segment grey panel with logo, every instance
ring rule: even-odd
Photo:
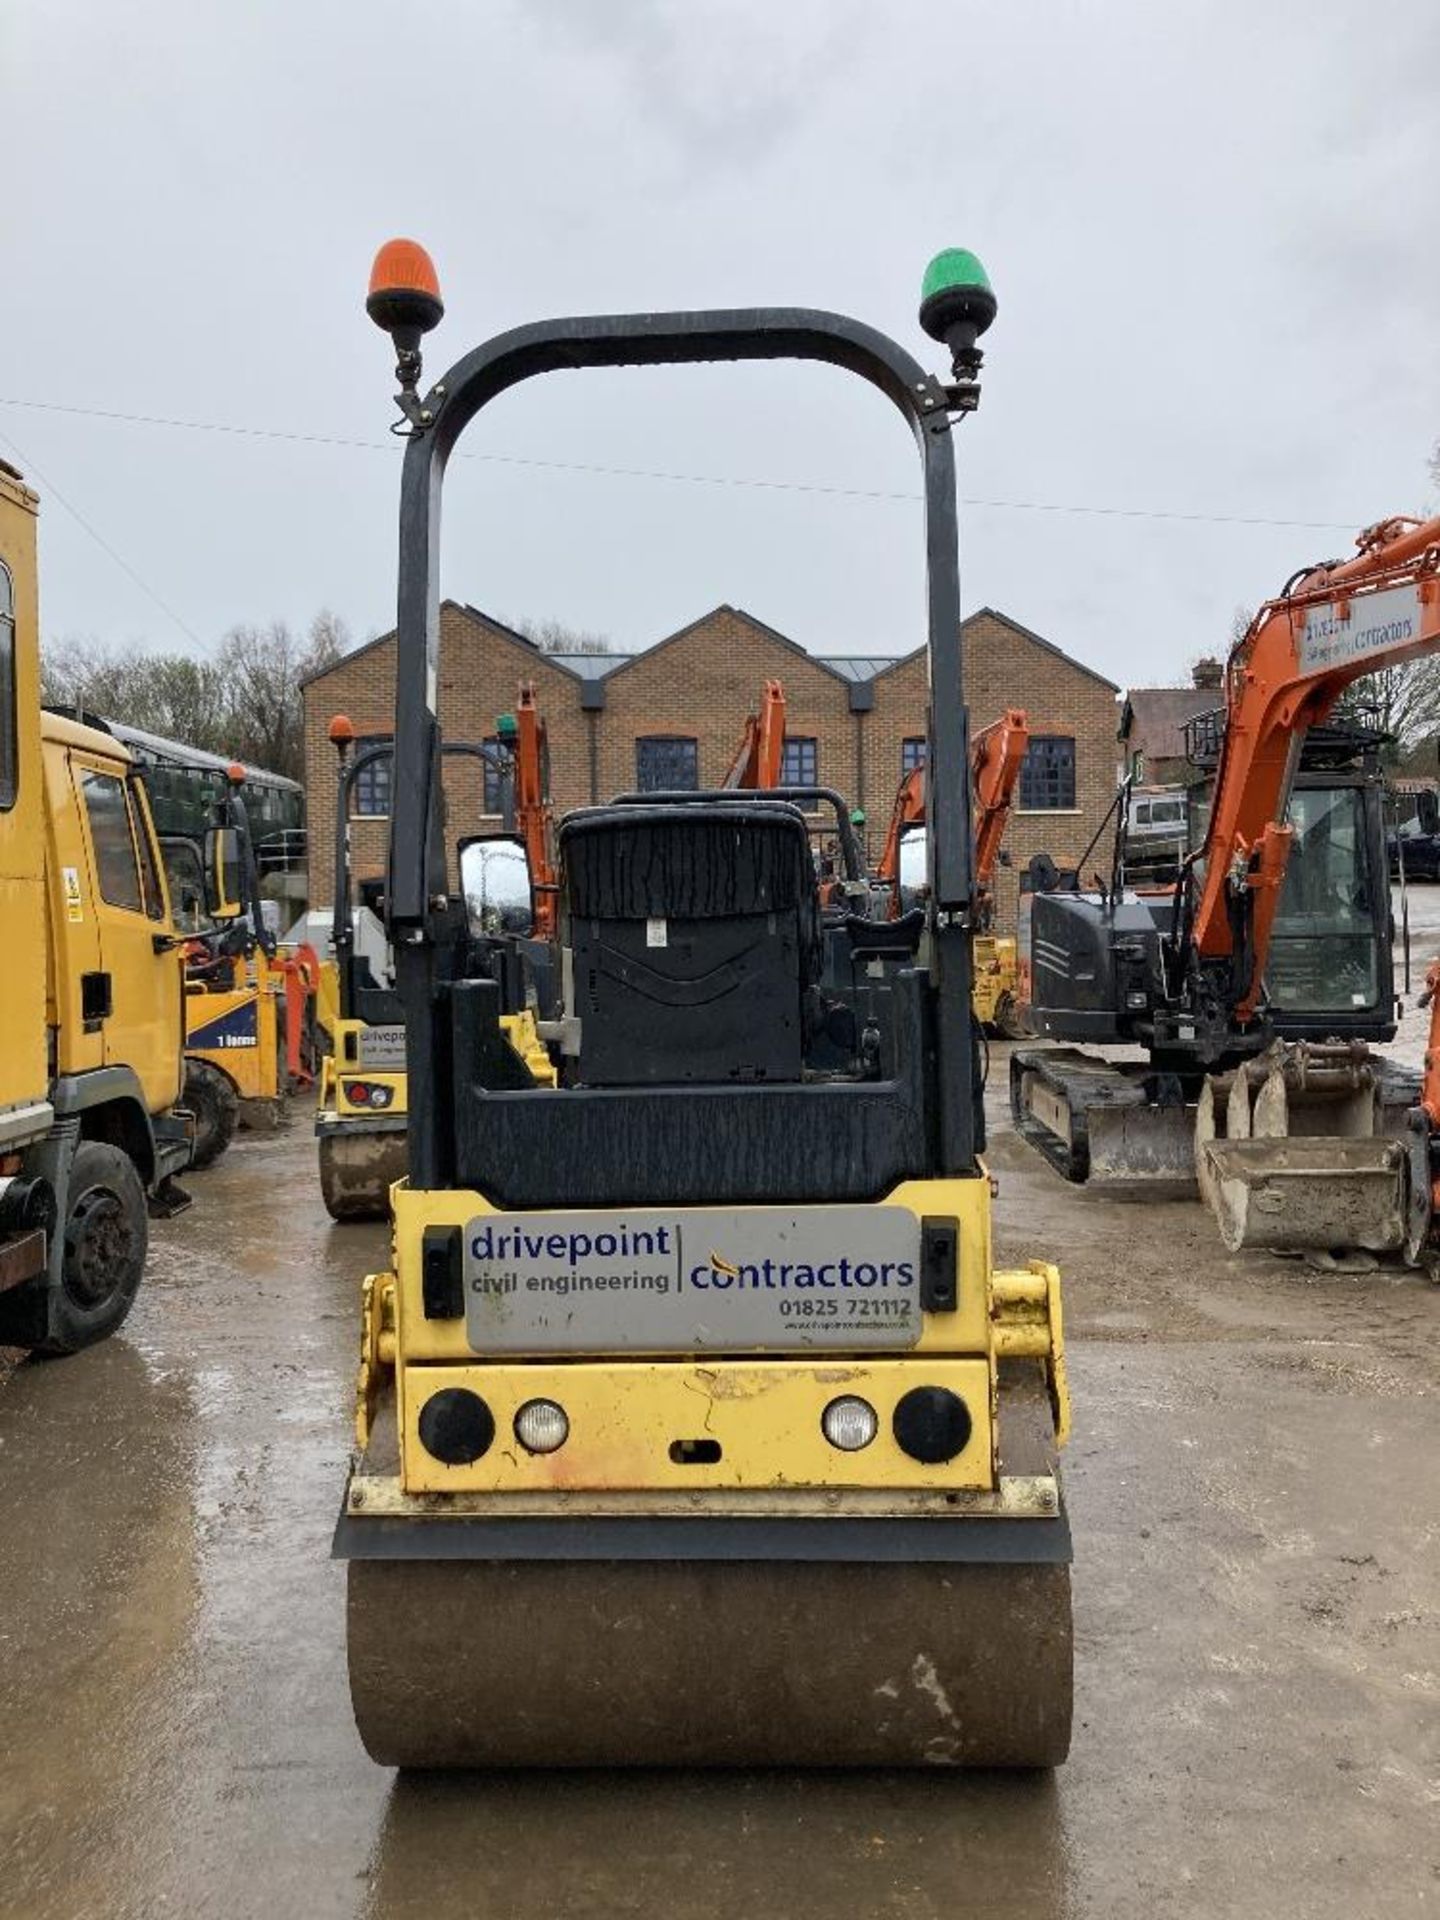
[[[1413,583],[1307,609],[1297,648],[1297,661],[1301,672],[1314,673],[1411,643],[1421,630],[1421,608],[1419,590]]]
[[[385,1024],[362,1027],[358,1037],[358,1066],[371,1071],[404,1072],[407,1065],[405,1028],[403,1024]]]
[[[468,1341],[478,1353],[759,1351],[914,1347],[920,1336],[920,1223],[912,1213],[899,1207],[852,1205],[809,1209],[769,1208],[494,1214],[477,1216],[465,1228],[464,1276]]]

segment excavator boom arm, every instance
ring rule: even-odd
[[[974,875],[982,925],[993,882],[993,876],[1031,734],[1026,712],[1012,709],[974,736],[971,747],[971,769],[974,792],[975,855]],[[926,771],[923,766],[912,768],[902,780],[896,796],[876,878],[891,890],[893,910],[898,912],[899,849],[906,828],[924,823],[926,807]]]
[[[1231,907],[1236,886],[1248,888],[1254,900],[1250,923],[1251,970],[1235,1014],[1243,1024],[1256,1012],[1291,835],[1282,822],[1301,746],[1309,727],[1327,718],[1344,690],[1357,679],[1440,648],[1440,517],[1423,522],[1394,518],[1362,532],[1354,559],[1307,571],[1284,595],[1264,605],[1232,653],[1227,671],[1227,719],[1192,937],[1202,959],[1223,959],[1234,952],[1234,924]]]
[[[1013,709],[975,735],[972,744],[972,769],[975,792],[975,878],[977,890],[982,896],[990,894],[996,863],[1009,819],[1016,787],[1029,744],[1030,730],[1027,713]]]
[[[899,849],[906,827],[923,824],[925,819],[926,768],[921,765],[910,769],[902,780],[895,799],[876,875],[877,879],[891,890],[893,898],[892,911],[898,912]]]
[[[722,783],[726,790],[770,790],[781,784],[786,722],[786,702],[782,684],[771,678],[764,683],[760,714],[748,716],[740,747]]]
[[[515,825],[526,850],[534,899],[533,931],[536,939],[552,939],[557,929],[558,878],[553,859],[553,823],[545,773],[545,725],[539,714],[533,687],[527,684],[520,688],[516,711],[517,734],[514,753]]]

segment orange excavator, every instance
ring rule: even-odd
[[[786,702],[782,684],[773,678],[764,682],[760,712],[748,717],[740,747],[722,783],[725,790],[770,790],[780,785],[783,767],[786,715]]]
[[[975,926],[972,1007],[985,1029],[1016,1038],[1025,1032],[1018,1013],[1018,953],[1015,938],[994,934],[994,875],[1031,734],[1026,712],[1011,708],[997,721],[975,733],[971,745],[975,855]],[[921,764],[904,775],[898,789],[875,879],[888,894],[890,918],[899,918],[908,897],[923,884],[923,877],[911,864],[923,861],[926,808],[926,768]]]
[[[1370,1052],[1365,1042],[1394,1036],[1394,1000],[1387,990],[1392,930],[1383,839],[1357,788],[1322,789],[1324,804],[1300,809],[1296,775],[1307,739],[1330,727],[1343,693],[1361,677],[1440,649],[1440,519],[1391,518],[1360,533],[1354,558],[1303,568],[1261,609],[1231,653],[1226,673],[1224,726],[1207,832],[1168,899],[1127,893],[1116,870],[1109,887],[1036,894],[1032,902],[1033,1024],[1052,1037],[1144,1046],[1149,1063],[1127,1066],[1068,1049],[1018,1051],[1012,1060],[1012,1107],[1019,1128],[1072,1178],[1085,1179],[1102,1158],[1107,1172],[1196,1178],[1229,1247],[1420,1252],[1414,1223],[1430,1217],[1430,1178],[1418,1171],[1433,1132],[1412,1077]],[[1279,1042],[1266,979],[1280,934],[1302,936],[1317,987],[1310,1040]]]
[[[836,810],[836,824],[840,831],[832,853],[820,858],[819,899],[823,909],[841,908],[846,902],[846,879],[863,894],[863,861],[854,829],[863,822],[860,815],[849,815],[848,826],[842,818],[843,802],[832,790],[810,785],[792,785],[784,782],[784,759],[787,707],[782,683],[774,678],[764,681],[759,712],[747,716],[741,742],[722,783],[723,792],[763,791],[794,800],[807,811],[827,803]]]
[[[555,864],[553,815],[548,789],[548,743],[545,724],[538,711],[534,687],[527,682],[520,687],[514,719],[515,729],[512,746],[515,832],[524,846],[530,875],[533,904],[532,936],[541,941],[553,941],[558,929],[558,876]]]

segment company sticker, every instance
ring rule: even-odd
[[[258,1005],[252,998],[230,1008],[192,1030],[186,1037],[186,1049],[196,1051],[214,1051],[244,1048],[255,1048],[258,1044]]]
[[[1356,595],[1347,603],[1339,602],[1309,609],[1297,646],[1298,666],[1308,674],[1404,646],[1418,637],[1421,629],[1421,611],[1418,587],[1412,585],[1392,588],[1378,593]],[[1339,608],[1347,607],[1343,618]]]
[[[903,1208],[859,1205],[804,1209],[770,1208],[478,1215],[465,1227],[464,1268],[467,1338],[476,1352],[676,1352],[915,1346],[921,1334],[919,1221]]]
[[[358,1039],[358,1065],[372,1071],[405,1071],[407,1066],[405,1029],[402,1023],[362,1027]]]
[[[62,867],[62,877],[67,919],[71,923],[81,923],[83,919],[83,902],[78,871],[75,867]]]

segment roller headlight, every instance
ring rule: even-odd
[[[569,1433],[569,1420],[563,1408],[556,1402],[546,1399],[535,1399],[525,1403],[515,1414],[514,1428],[517,1439],[531,1454],[548,1454],[557,1450],[565,1443]]]
[[[831,1445],[842,1451],[859,1451],[872,1443],[878,1431],[878,1419],[874,1408],[860,1396],[846,1395],[833,1400],[824,1408],[821,1423],[824,1436]]]

